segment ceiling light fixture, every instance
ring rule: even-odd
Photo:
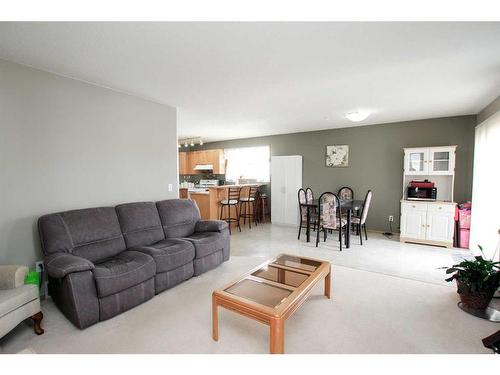
[[[185,148],[186,146],[186,148],[190,146],[194,148],[195,144],[199,144],[200,146],[204,144],[201,138],[202,137],[193,137],[195,138],[180,139],[178,143],[178,147],[180,148],[183,143]]]
[[[354,111],[346,114],[346,118],[353,122],[360,122],[364,120],[370,115],[370,111]]]

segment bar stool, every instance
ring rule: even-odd
[[[266,222],[266,218],[269,218],[268,205],[268,198],[267,194],[259,192],[258,190],[257,203],[257,218],[260,223]]]
[[[220,201],[221,208],[220,215],[220,220],[223,220],[227,222],[229,226],[229,232],[231,235],[231,223],[236,222],[239,230],[241,233],[241,229],[239,219],[240,218],[239,211],[239,207],[241,188],[239,187],[233,187],[228,189],[227,197],[228,198]],[[236,217],[231,217],[231,207],[235,208]],[[224,216],[224,209],[227,208],[227,216]]]
[[[256,215],[256,205],[257,187],[254,186],[250,186],[249,191],[248,197],[244,197],[239,199],[240,205],[240,215],[239,217],[244,219],[244,224],[246,223],[246,219],[249,218],[249,227],[251,230],[251,224],[252,218],[257,226]]]

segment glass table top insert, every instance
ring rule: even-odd
[[[292,293],[294,289],[300,286],[309,276],[313,272],[321,265],[321,262],[305,259],[295,256],[285,255],[281,255],[273,262],[264,266],[245,278],[225,289],[226,292],[272,308],[276,308]],[[279,266],[289,267],[284,268]]]

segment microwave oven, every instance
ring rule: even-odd
[[[437,198],[437,188],[433,187],[420,187],[408,186],[407,191],[407,199],[410,200],[436,200]]]

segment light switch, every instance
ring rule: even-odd
[[[168,190],[170,193],[173,189],[173,185],[172,184],[168,184]]]

